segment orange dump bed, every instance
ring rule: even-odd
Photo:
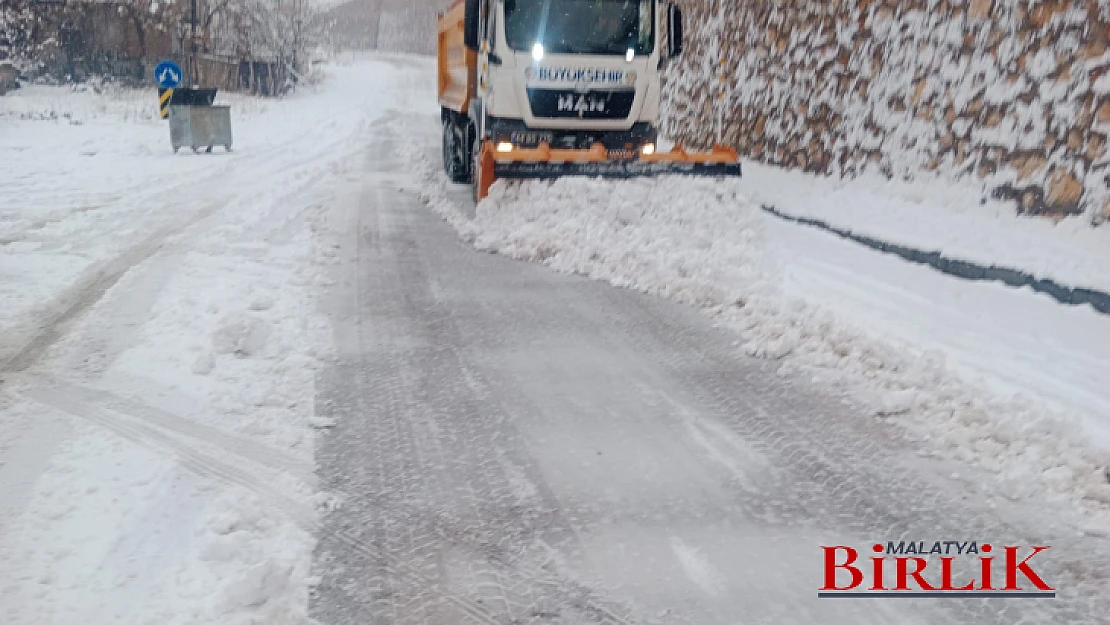
[[[466,113],[475,90],[477,61],[476,53],[465,46],[464,34],[465,12],[465,2],[460,0],[439,17],[437,53],[438,63],[438,98],[442,107],[461,113]]]

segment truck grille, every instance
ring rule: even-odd
[[[528,96],[533,115],[538,118],[607,119],[628,119],[636,95],[634,90],[610,91],[593,91],[581,93],[572,90],[528,89]]]

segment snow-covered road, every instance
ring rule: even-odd
[[[686,306],[470,249],[466,242],[619,283],[619,271],[603,264],[610,258],[642,277],[663,275],[652,255],[695,272],[719,270],[701,246],[675,258],[661,237],[690,242],[674,223],[654,231],[648,213],[677,194],[699,201],[712,186],[643,183],[633,188],[580,180],[498,192],[474,214],[462,190],[445,188],[391,156],[419,146],[413,165],[436,156],[435,109],[422,116],[396,114],[372,129],[366,179],[347,190],[358,202],[338,202],[328,228],[344,235],[332,303],[339,357],[323,374],[317,405],[335,428],[322,435],[317,456],[322,489],[341,494],[337,509],[326,518],[317,553],[319,581],[311,614],[323,623],[606,623],[711,624],[1104,622],[1107,546],[1030,504],[996,500],[948,473],[975,469],[919,458],[920,449],[848,406],[841,388],[820,384],[774,360],[752,358],[736,347],[737,336]],[[1056,601],[850,601],[817,599],[822,572],[819,545],[860,544],[936,536],[1054,546],[1050,573],[1063,591]],[[670,282],[670,295],[694,303],[719,295],[693,278]],[[737,249],[722,272],[740,282],[753,278],[755,254]],[[605,219],[643,228],[644,241],[607,239]],[[434,200],[465,240],[423,208],[418,191]],[[719,208],[739,223],[748,218],[724,194]],[[626,200],[595,201],[613,190],[630,192]],[[690,209],[712,215],[717,207],[699,202]],[[557,199],[548,204],[532,193],[548,193]]]
[[[962,375],[989,370],[999,333],[957,303],[982,296],[1007,312],[1028,303],[1012,293],[933,283],[898,264],[767,219],[734,184],[671,179],[618,184],[576,180],[495,187],[491,200],[476,208],[429,166],[439,151],[432,61],[384,57],[335,68],[327,85],[266,106],[242,99],[233,155],[171,156],[160,123],[137,114],[149,104],[93,98],[56,123],[26,111],[74,105],[59,95],[0,100],[0,487],[0,622],[18,624],[124,623],[265,625],[589,623],[681,625],[1108,623],[1110,548],[1093,512],[1106,489],[1096,452],[1070,436],[985,399]],[[1053,547],[1035,566],[1058,590],[1057,599],[819,599],[823,545],[869,546],[890,541],[970,541]],[[1029,347],[1005,351],[1007,384],[1026,387],[1038,401],[1098,412],[1106,395],[1090,392],[1102,354],[1056,374],[1078,388],[1072,393],[1030,376]],[[1037,341],[1055,358],[1092,352],[1077,336],[1048,334]],[[913,306],[906,280],[929,285],[931,307]],[[1100,332],[1099,320],[1075,315],[1075,332]],[[964,332],[945,345],[932,321]],[[956,366],[939,365],[930,350],[946,352]],[[866,297],[869,285],[888,295],[882,302]]]

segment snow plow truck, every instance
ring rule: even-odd
[[[483,199],[498,178],[554,178],[573,175],[621,178],[671,173],[736,177],[742,173],[737,152],[721,146],[699,154],[676,147],[666,152],[659,150],[655,121],[659,112],[661,68],[666,60],[680,56],[683,46],[682,12],[676,5],[659,0],[459,0],[438,17],[438,90],[443,130],[443,157],[445,172],[454,183],[473,183],[477,200]]]

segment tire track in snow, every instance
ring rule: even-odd
[[[522,441],[510,443],[499,410],[489,411],[488,385],[467,364],[458,344],[466,330],[435,305],[442,287],[435,273],[439,242],[424,236],[424,227],[432,221],[414,209],[415,197],[392,191],[395,163],[372,162],[366,189],[364,206],[340,221],[360,235],[350,240],[347,261],[357,273],[338,282],[351,284],[347,303],[338,303],[358,320],[349,337],[362,348],[341,360],[320,382],[319,403],[330,408],[343,436],[326,435],[320,446],[320,463],[330,488],[353,495],[326,521],[316,561],[325,581],[317,592],[315,618],[329,622],[363,622],[379,618],[391,623],[530,622],[570,617],[571,621],[623,625],[638,622],[625,615],[630,610],[573,577],[562,564],[574,535],[550,500],[519,506],[521,468],[508,455],[522,454]],[[349,537],[348,526],[378,548],[347,555],[331,539]],[[378,143],[387,159],[396,129],[384,125]],[[412,349],[429,358],[413,362],[403,356]],[[413,570],[427,572],[415,578],[403,572]]]
[[[234,194],[211,198],[203,207],[158,225],[147,235],[118,254],[95,265],[81,274],[75,283],[33,311],[30,316],[36,328],[11,328],[5,333],[17,335],[26,329],[32,336],[21,343],[7,344],[10,340],[0,337],[0,376],[23,372],[38,362],[50,347],[67,335],[76,321],[94,306],[131,270],[162,250],[174,236],[204,221],[221,210],[254,199],[257,191],[272,189],[268,183],[245,187],[236,180],[242,169],[260,163],[266,169],[254,172],[251,180],[264,181],[279,172],[287,176],[290,170],[326,166],[342,161],[351,150],[336,150],[341,145],[354,149],[358,145],[351,134],[335,133],[312,143],[309,152],[297,152],[293,162],[275,157],[289,152],[292,145],[299,145],[308,137],[323,135],[320,130],[334,126],[334,120],[313,124],[284,142],[234,161],[234,167],[223,168],[203,178],[132,196],[128,200],[135,206],[156,205],[162,197],[188,197],[194,189],[235,189]],[[298,192],[315,183],[317,176],[309,174],[290,189],[284,189],[289,194]],[[290,210],[280,200],[273,211],[282,222],[301,214],[287,215]],[[336,115],[358,109],[352,106]],[[264,229],[264,237],[276,234]]]
[[[297,502],[270,485],[266,479],[254,473],[218,459],[158,429],[137,421],[120,418],[101,408],[83,403],[80,399],[64,392],[45,396],[42,388],[25,391],[26,396],[35,401],[102,427],[141,446],[170,452],[179,460],[182,466],[200,475],[228,485],[239,486],[257,495],[285,514],[304,530],[312,532],[317,529],[315,514],[309,507]]]
[[[46,396],[46,389],[42,387],[23,392],[28,398],[104,428],[126,439],[146,447],[170,452],[178,459],[182,467],[198,475],[232,487],[245,489],[288,518],[303,530],[321,538],[323,529],[315,511],[303,504],[292,499],[269,485],[266,479],[252,472],[215,458],[153,427],[113,415],[108,411],[82,403],[80,395],[63,392]],[[427,587],[435,582],[401,559],[387,557],[384,552],[359,539],[346,529],[327,532],[327,536],[358,552],[371,561],[379,562],[381,567],[396,578],[417,587]],[[485,606],[467,598],[448,593],[441,596],[470,618],[470,622],[486,625],[500,625]]]
[[[210,215],[223,204],[216,202],[195,213],[190,221],[183,224],[175,223],[163,225],[121,254],[100,264],[88,271],[72,286],[39,310],[33,317],[43,320],[36,333],[0,365],[0,375],[23,372],[37,362],[48,349],[67,334],[75,321],[94,306],[131,269],[154,255],[163,246],[165,239],[186,226]]]
[[[678,325],[672,319],[652,314],[649,305],[625,306],[619,288],[605,294],[615,309],[623,309],[630,325],[666,328],[661,333],[632,332],[635,338],[651,337],[640,348],[654,352],[672,371],[703,371],[698,377],[689,379],[687,389],[702,403],[721,407],[714,413],[728,416],[721,426],[752,445],[762,456],[784,460],[780,497],[792,514],[805,516],[816,512],[837,518],[840,528],[858,536],[879,536],[910,540],[923,535],[983,536],[1019,544],[1052,544],[1058,560],[1050,563],[1051,572],[1066,590],[1059,595],[1064,601],[1034,606],[1031,611],[1040,622],[1096,623],[1091,618],[1107,604],[1094,589],[1104,585],[1110,572],[1103,558],[1089,552],[1092,547],[1103,553],[1106,549],[1097,542],[1064,543],[1065,535],[1056,533],[1056,541],[1029,526],[984,511],[982,505],[963,509],[957,495],[893,457],[900,445],[865,420],[845,420],[845,413],[835,409],[812,410],[807,403],[815,389],[805,382],[781,377],[775,386],[762,387],[735,373],[729,340],[705,341],[697,329]],[[962,608],[952,605],[940,606],[952,623],[989,623],[1021,618],[1022,611],[1015,603],[992,600],[967,600]],[[698,346],[693,351],[669,353],[656,347],[663,339],[655,336],[669,337],[685,345]],[[753,389],[738,402],[736,386]],[[769,372],[773,365],[762,364]]]
[[[66,406],[79,402],[83,405],[99,407],[106,418],[114,418],[111,413],[125,416],[116,420],[129,421],[139,425],[149,425],[177,434],[206,445],[216,447],[257,464],[292,475],[307,486],[313,486],[316,482],[312,466],[278,450],[237,435],[180,416],[129,398],[122,397],[104,390],[81,386],[57,379],[49,379],[47,383],[24,391],[23,395],[39,403],[70,412]]]

